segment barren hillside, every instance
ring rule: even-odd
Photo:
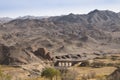
[[[13,51],[15,56],[19,54],[22,58],[23,55],[23,60],[28,61],[26,60],[28,56],[24,56],[25,55],[33,55],[35,60],[37,59],[35,55],[28,48],[32,48],[34,50],[33,51],[38,49],[39,48],[47,48],[48,52],[49,52],[53,55],[64,54],[73,54],[78,53],[76,54],[88,53],[92,54],[93,53],[119,53],[120,51],[120,17],[119,13],[117,13],[110,11],[107,10],[105,11],[94,10],[87,14],[81,14],[83,15],[76,14],[72,14],[60,16],[56,16],[47,18],[23,18],[18,18],[2,24],[0,24],[0,43],[3,44],[9,48],[8,50]],[[17,48],[17,53],[15,53],[15,51]],[[3,52],[2,50],[0,53],[2,54]],[[11,54],[13,54],[12,51]],[[15,47],[10,47],[13,46]]]

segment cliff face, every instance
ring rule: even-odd
[[[43,48],[38,49],[35,51],[32,50],[32,46],[31,48],[24,48],[21,46],[16,45],[14,46],[7,46],[3,44],[0,44],[0,64],[7,65],[23,65],[33,63],[41,63],[41,66],[43,63],[43,65],[45,64],[41,61],[44,60],[49,60],[47,59],[51,60],[51,57],[50,54],[51,56],[50,52],[48,52]]]

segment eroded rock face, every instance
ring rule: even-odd
[[[35,55],[41,57],[45,57],[46,53],[47,55],[47,50],[44,48],[38,48],[34,53]]]
[[[6,61],[7,60],[9,55],[10,55],[10,51],[9,47],[6,46],[2,44],[0,44],[0,63],[3,64],[3,63],[7,64]]]
[[[50,51],[49,53],[46,48],[38,48],[34,53],[37,57],[50,60],[52,59]]]
[[[0,44],[0,64],[10,65],[14,65],[27,64],[35,62],[39,62],[37,63],[41,62],[41,58],[37,56],[41,56],[43,59],[47,59],[50,58],[50,53],[46,53],[44,48],[39,48],[37,52],[35,53],[37,54],[35,54],[30,51],[26,49],[21,48],[23,47],[15,46],[7,46],[3,44]]]
[[[46,55],[46,59],[51,60],[52,58],[52,56],[50,52],[49,51]]]

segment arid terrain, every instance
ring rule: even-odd
[[[2,65],[17,66],[18,68],[18,72],[23,73],[21,72],[25,73],[25,77],[32,77],[37,74],[38,76],[42,69],[47,66],[51,66],[51,64],[48,64],[47,61],[51,61],[54,60],[55,56],[66,55],[72,54],[73,56],[77,54],[87,56],[87,59],[92,59],[96,57],[101,57],[101,55],[109,55],[114,54],[116,55],[120,53],[120,13],[116,13],[108,10],[102,10],[104,11],[99,10],[96,10],[92,11],[87,14],[72,14],[59,16],[45,17],[41,17],[27,16],[13,19],[9,18],[0,18],[0,64]],[[112,69],[110,73],[111,73],[117,68],[112,66],[113,67],[105,67],[98,70],[96,68],[95,72],[101,70],[105,69],[106,70],[105,75],[109,75],[108,73],[110,69]],[[115,62],[110,60],[108,56],[107,59],[94,59],[94,61],[103,61],[107,64],[110,62]],[[84,69],[80,68],[80,69],[78,67],[78,70],[84,70]],[[89,69],[91,68],[87,67],[85,70]],[[118,59],[115,63],[119,62],[119,60]]]

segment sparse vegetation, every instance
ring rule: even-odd
[[[88,73],[83,75],[81,78],[81,80],[85,80],[92,79],[96,77],[96,73],[92,71],[88,72]]]
[[[0,71],[0,80],[12,80],[12,77],[8,74],[4,74],[1,69]]]
[[[103,62],[94,62],[90,65],[94,68],[98,68],[106,66],[105,65],[105,63]]]
[[[61,69],[61,80],[76,80],[77,76],[78,76],[78,72],[74,69],[70,70],[65,68],[66,69]]]
[[[82,67],[86,67],[90,66],[90,65],[89,61],[85,60],[87,61],[81,61],[83,62],[79,65]]]
[[[118,59],[115,57],[111,57],[111,61],[112,60],[114,61]]]
[[[47,68],[43,70],[41,74],[41,76],[49,79],[49,80],[53,80],[54,77],[56,77],[56,80],[57,80],[57,78],[60,74],[61,73],[57,70],[53,68]]]

